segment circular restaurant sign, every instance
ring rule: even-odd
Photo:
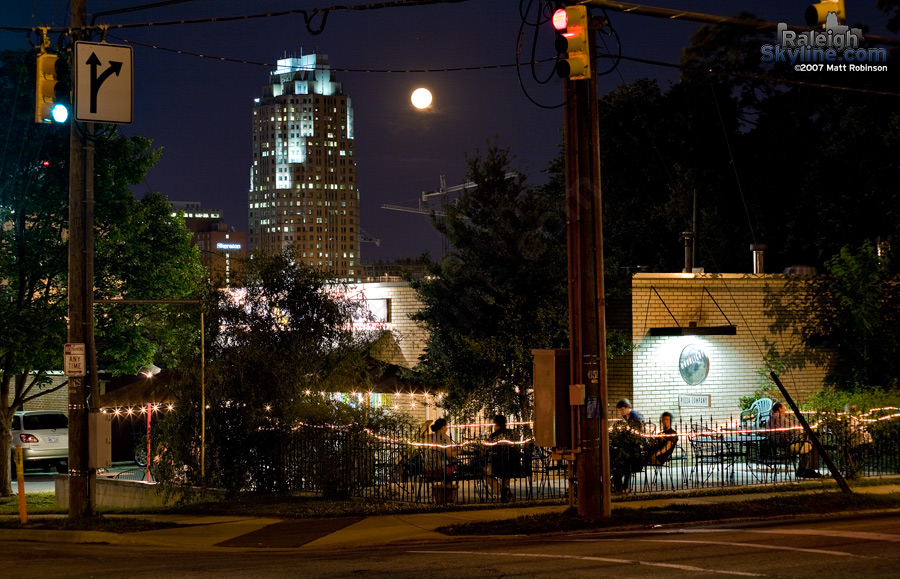
[[[690,344],[683,349],[680,355],[679,362],[679,367],[680,373],[684,381],[689,385],[697,385],[703,382],[706,378],[709,372],[709,359],[706,353],[696,345]]]

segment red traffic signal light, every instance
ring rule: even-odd
[[[560,57],[556,66],[556,72],[559,77],[574,80],[591,78],[591,62],[588,38],[588,15],[586,6],[579,5],[559,9],[552,15],[552,22],[555,29],[560,32],[555,41],[555,48]]]

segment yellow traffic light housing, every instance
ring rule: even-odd
[[[836,14],[838,23],[845,25],[846,21],[845,0],[824,0],[810,5],[806,8],[805,15],[805,22],[810,26],[825,24],[827,19],[828,14],[832,12]]]
[[[36,71],[35,123],[48,123],[53,121],[51,110],[52,110],[56,94],[56,87],[57,81],[56,64],[59,57],[55,54],[45,53],[37,55]]]
[[[574,80],[586,79],[591,77],[591,61],[588,36],[589,32],[587,6],[579,5],[559,9],[554,14],[552,18],[553,26],[559,33],[555,42],[555,47],[559,55],[566,55],[558,60],[556,67],[558,77]]]

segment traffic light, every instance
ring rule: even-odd
[[[808,26],[813,26],[820,24],[825,24],[828,13],[833,12],[836,14],[838,23],[842,24],[846,23],[845,0],[823,0],[810,5],[806,8],[805,15],[805,20]]]
[[[66,60],[55,54],[42,53],[37,56],[36,73],[35,123],[67,122],[70,106],[70,79],[69,68]]]
[[[589,53],[587,6],[579,5],[558,9],[553,15],[552,20],[554,28],[559,32],[555,42],[555,48],[560,55],[566,55],[558,60],[556,70],[558,76],[572,80],[591,78],[591,61]]]
[[[56,62],[59,57],[55,54],[44,53],[37,55],[36,72],[36,86],[35,119],[36,123],[52,122],[51,110],[53,106],[55,96],[56,76]]]
[[[57,81],[54,88],[54,99],[51,114],[54,121],[58,123],[62,123],[67,122],[71,108],[71,77],[68,63],[65,58],[58,58],[55,63],[56,77]]]

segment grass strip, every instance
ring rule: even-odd
[[[816,515],[900,508],[900,493],[878,495],[855,493],[850,495],[834,492],[825,492],[812,494],[795,494],[733,502],[709,503],[686,502],[657,507],[628,507],[623,505],[613,509],[609,519],[593,522],[579,517],[573,508],[563,512],[523,516],[505,520],[465,523],[441,527],[436,531],[449,535],[526,535],[576,531],[641,528],[732,520],[766,519],[790,516]]]

